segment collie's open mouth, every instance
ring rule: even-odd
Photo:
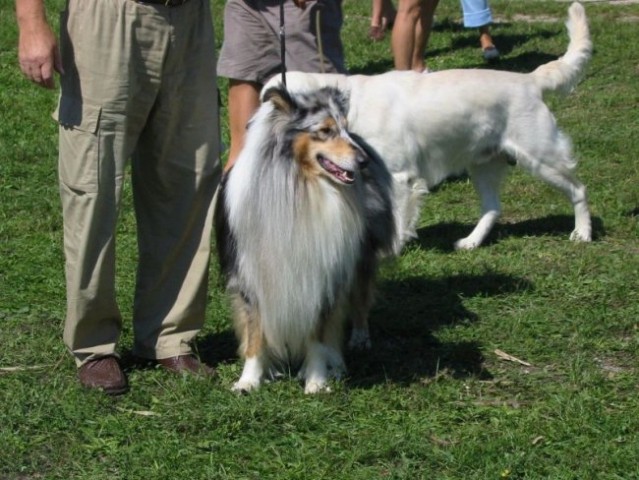
[[[338,166],[327,158],[320,154],[318,154],[317,159],[320,165],[329,173],[338,180],[343,183],[347,184],[351,184],[354,182],[355,178],[354,172],[342,168]]]

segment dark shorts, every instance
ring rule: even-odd
[[[218,76],[263,84],[273,75],[279,73],[282,67],[280,44],[280,0],[227,0],[224,13],[224,39],[218,62]],[[290,0],[285,0],[284,5],[286,60],[286,69],[290,71],[346,73],[340,32],[343,19],[340,0],[322,0],[308,1],[305,10],[300,9]]]

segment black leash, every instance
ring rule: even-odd
[[[286,73],[285,50],[285,34],[284,11],[284,4],[285,0],[280,0],[280,27],[279,32],[280,42],[281,52],[280,50],[281,60],[281,68],[282,82],[285,88],[287,87],[286,78]]]

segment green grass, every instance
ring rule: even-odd
[[[473,252],[453,252],[452,242],[470,230],[478,213],[478,202],[467,179],[445,182],[425,203],[417,241],[409,245],[399,259],[384,266],[371,321],[375,350],[361,354],[348,353],[349,376],[329,395],[307,396],[294,378],[268,384],[251,396],[237,396],[229,391],[240,372],[227,304],[213,260],[207,323],[196,345],[202,357],[219,368],[218,380],[180,379],[158,370],[136,367],[128,352],[131,345],[130,315],[136,256],[135,225],[127,186],[118,239],[118,295],[126,321],[121,346],[133,390],[115,399],[79,388],[74,366],[61,341],[65,305],[61,221],[57,184],[57,131],[50,117],[57,95],[28,84],[17,69],[17,35],[11,1],[0,5],[0,354],[0,478],[10,480],[43,479],[504,479],[639,479],[639,286],[639,162],[639,13],[635,5],[586,4],[596,49],[586,77],[571,97],[549,100],[561,126],[572,136],[580,162],[579,175],[588,187],[596,239],[591,245],[568,242],[573,220],[570,205],[552,189],[515,170],[503,188],[504,215],[485,247]],[[564,52],[567,41],[563,25],[567,3],[494,0],[490,4],[499,22],[492,31],[504,58],[497,68],[526,72]],[[434,69],[482,66],[475,32],[461,29],[458,1],[448,0],[440,4],[427,62]],[[349,68],[354,72],[378,73],[393,66],[389,42],[371,43],[367,38],[369,1],[346,0],[344,38]],[[222,0],[214,0],[218,42],[221,35]],[[53,23],[63,0],[47,0]],[[501,360],[496,348],[530,364]],[[524,13],[537,20],[528,23],[516,15]],[[227,84],[220,80],[224,100]]]

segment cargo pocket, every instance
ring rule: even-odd
[[[97,192],[98,187],[100,156],[100,128],[101,106],[84,102],[78,98],[62,96],[59,101],[57,109],[53,114],[54,119],[59,123],[59,137],[59,175],[61,183],[74,190],[89,193]]]

